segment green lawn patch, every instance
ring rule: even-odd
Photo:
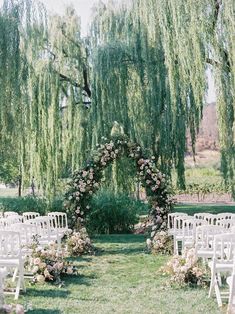
[[[184,205],[179,205],[175,206],[173,212],[184,212],[190,215],[192,215],[196,213],[205,212],[213,214],[216,214],[226,212],[230,212],[235,213],[235,203],[234,205],[220,204],[182,204]]]
[[[167,313],[177,314],[200,313],[215,314],[219,313],[215,299],[207,299],[208,289],[197,288],[195,289],[191,288],[177,289],[166,286],[167,278],[158,273],[159,268],[164,265],[169,257],[152,255],[146,252],[145,239],[144,235],[111,235],[107,236],[98,236],[93,239],[98,250],[95,256],[85,256],[74,260],[79,267],[80,275],[76,277],[70,277],[65,280],[65,286],[61,288],[56,288],[50,284],[32,286],[28,286],[26,294],[19,299],[19,303],[32,302],[33,310],[27,313],[44,314],[108,314],[112,313],[129,314],[169,314]]]

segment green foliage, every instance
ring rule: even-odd
[[[40,187],[48,196],[56,193],[58,178],[70,174],[87,159],[89,152],[100,140],[102,136],[109,136],[114,122],[118,121],[123,127],[124,132],[134,141],[138,140],[142,147],[149,150],[149,155],[154,155],[162,171],[169,174],[174,166],[177,170],[178,185],[184,188],[184,158],[186,130],[190,130],[193,146],[201,117],[207,86],[205,71],[209,63],[214,72],[218,99],[218,116],[222,157],[221,167],[227,184],[234,186],[235,161],[234,142],[234,100],[235,26],[233,22],[234,0],[219,1],[209,0],[160,0],[156,1],[142,0],[129,0],[118,6],[119,1],[111,1],[105,5],[101,1],[94,10],[89,38],[82,40],[80,33],[80,21],[73,8],[69,7],[64,16],[48,16],[40,3],[30,0],[4,0],[4,4],[0,10],[0,144],[3,154],[8,150],[14,150],[14,160],[23,178],[23,186],[26,177],[29,182],[33,176]],[[90,99],[92,89],[92,104],[89,110],[82,104],[84,100]]]
[[[24,196],[26,197],[0,197],[0,210],[3,211],[12,211],[19,212],[17,213],[21,214],[24,212],[34,211],[40,213],[40,215],[44,215],[52,211],[64,211],[63,200],[62,198],[55,198],[51,200],[52,199],[49,200],[45,198],[29,196]]]
[[[111,191],[106,191],[102,190],[96,195],[95,195],[91,201],[91,211],[88,217],[88,228],[91,232],[96,233],[104,233],[108,234],[117,233],[127,233],[133,231],[134,224],[138,222],[138,217],[137,213],[139,209],[140,202],[130,198],[127,194],[116,194]]]
[[[24,212],[34,211],[39,212],[42,216],[46,213],[48,206],[48,202],[43,198],[28,196],[24,197],[17,198],[13,197],[4,197],[0,198],[0,207],[2,211],[13,211],[18,212],[20,215]]]

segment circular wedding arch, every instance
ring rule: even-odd
[[[73,227],[77,229],[85,226],[85,219],[87,214],[90,210],[89,202],[92,196],[99,188],[101,184],[103,176],[103,170],[110,164],[123,156],[126,156],[135,161],[137,171],[142,185],[146,190],[147,199],[151,207],[149,214],[152,228],[151,235],[151,239],[159,229],[166,229],[167,225],[167,216],[170,210],[172,204],[172,200],[167,190],[166,177],[156,168],[155,157],[147,158],[145,157],[141,148],[137,143],[134,143],[127,137],[123,135],[121,136],[114,136],[107,140],[103,143],[98,145],[90,160],[88,160],[83,168],[74,172],[72,178],[65,196],[65,205],[66,211],[71,220]]]

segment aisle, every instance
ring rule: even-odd
[[[80,270],[80,276],[76,278],[72,277],[65,280],[65,287],[59,289],[49,285],[33,287],[29,288],[26,296],[28,300],[32,302],[34,309],[28,313],[47,314],[109,314],[113,313],[126,314],[135,314],[139,313],[144,314],[183,314],[194,313],[215,314],[220,313],[217,308],[215,300],[207,300],[207,290],[203,289],[173,289],[165,286],[166,278],[158,274],[159,268],[163,265],[167,258],[163,256],[156,256],[150,255],[145,252],[145,238],[141,235],[113,235],[111,236],[100,236],[95,239],[95,244],[99,251],[96,256],[87,256],[77,259]]]

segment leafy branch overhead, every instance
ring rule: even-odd
[[[11,164],[20,172],[24,181],[34,176],[36,184],[47,194],[55,194],[58,180],[69,177],[73,171],[84,164],[90,152],[100,140],[102,136],[109,137],[114,120],[123,126],[124,132],[134,142],[138,141],[142,147],[155,156],[159,169],[170,176],[172,169],[176,168],[179,188],[185,188],[184,163],[186,132],[190,129],[193,151],[207,90],[206,68],[210,67],[214,73],[217,96],[218,121],[220,130],[221,164],[226,184],[233,186],[235,169],[234,138],[234,74],[235,46],[234,40],[235,26],[232,19],[234,8],[234,0],[187,0],[127,1],[120,7],[117,1],[106,4],[98,3],[94,9],[87,38],[82,38],[80,32],[80,20],[73,8],[69,7],[63,16],[49,16],[42,5],[30,0],[15,1],[5,0],[0,12],[0,144],[2,148],[14,147]],[[116,177],[123,175],[112,167],[112,171],[116,171]],[[8,160],[3,150],[2,160]]]

